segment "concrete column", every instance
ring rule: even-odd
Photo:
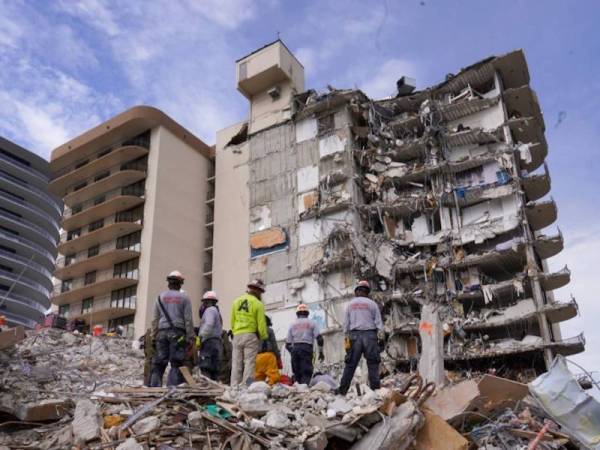
[[[425,381],[433,381],[436,385],[441,386],[445,383],[444,362],[444,351],[443,346],[444,340],[443,335],[442,324],[435,303],[431,302],[427,302],[422,306],[421,313],[421,318],[419,326],[419,330],[422,348],[418,367],[419,373]]]

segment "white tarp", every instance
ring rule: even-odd
[[[556,422],[561,425],[563,431],[579,441],[589,449],[600,450],[600,403],[584,391],[567,367],[566,361],[563,356],[559,355],[555,358],[549,371],[538,377],[528,385],[530,392],[539,402],[548,415]]]

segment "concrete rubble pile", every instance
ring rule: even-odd
[[[600,448],[600,404],[584,393],[561,359],[557,358],[551,371],[527,385],[490,375],[437,387],[432,382],[426,383],[418,374],[395,374],[382,379],[382,388],[375,391],[358,382],[345,397],[334,394],[331,384],[321,381],[312,386],[254,383],[246,387],[229,387],[182,368],[186,384],[168,388],[141,387],[143,357],[138,350],[133,350],[131,341],[119,338],[83,336],[51,329],[31,334],[18,344],[0,351],[2,387],[0,393],[0,449],[55,449],[76,448],[129,450],[154,449],[304,449],[317,450],[347,448],[358,450],[368,449],[461,450],[476,448],[489,450],[523,448],[551,449]]]

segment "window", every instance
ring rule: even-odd
[[[64,265],[65,267],[71,265],[75,260],[76,255],[74,254],[67,254],[66,256],[65,254]]]
[[[114,266],[113,276],[116,278],[132,278],[134,279],[138,277],[138,268],[139,258],[134,258],[115,265]]]
[[[0,211],[2,211],[11,216],[17,218],[22,218],[22,215],[21,215],[3,207],[0,207]]]
[[[81,314],[86,314],[91,312],[93,307],[93,297],[89,297],[82,300]]]
[[[82,211],[83,208],[81,204],[76,204],[78,205],[74,205],[71,209],[71,215],[74,215]]]
[[[81,228],[78,228],[67,232],[67,241],[80,237],[81,233]]]
[[[150,147],[150,134],[151,134],[150,130],[147,130],[134,137],[123,142],[120,146],[128,146],[132,145],[139,146],[149,149]]]
[[[10,253],[15,254],[17,253],[15,249],[10,248],[3,245],[0,245],[0,250],[6,252]]]
[[[123,249],[135,251],[140,251],[141,231],[137,231],[132,233],[122,236],[117,239],[116,248],[119,249]]]
[[[144,195],[145,189],[145,180],[141,180],[139,181],[122,188],[122,195],[129,195],[136,196],[140,197]]]
[[[24,203],[25,199],[24,197],[17,195],[7,190],[0,188],[0,192],[1,192],[9,196],[13,199],[16,200],[21,203]]]
[[[1,264],[0,265],[0,270],[4,271],[5,272],[13,272],[13,269],[11,267]]]
[[[103,195],[96,197],[94,200],[94,205],[98,205],[105,202],[106,200],[106,196],[104,195]]]
[[[110,175],[110,171],[107,170],[107,171],[102,172],[99,174],[95,176],[94,181],[96,182],[108,177]]]
[[[121,166],[121,170],[132,170],[143,171],[145,172],[147,168],[147,156],[143,156],[134,160],[124,163]]]
[[[68,305],[61,305],[59,306],[59,310],[58,312],[59,316],[67,318],[69,317],[69,313],[70,305],[66,304]]]
[[[96,271],[91,271],[93,272],[88,272],[85,274],[84,281],[84,285],[87,285],[92,284],[96,282]]]
[[[103,150],[97,154],[97,159],[98,159],[108,154],[112,151],[112,148],[108,148],[104,150]]]
[[[79,162],[75,165],[75,169],[81,168],[82,167],[87,164],[88,164],[89,160],[87,159],[86,159]]]
[[[0,154],[1,154],[11,159],[19,164],[24,165],[29,167],[32,165],[28,161],[15,155],[11,154],[11,153],[4,150],[5,149],[0,149]]]
[[[88,254],[87,252],[88,258],[89,258],[93,257],[99,254],[99,245],[96,245],[88,248]]]
[[[0,226],[0,230],[7,232],[11,234],[19,236],[18,235],[20,234],[16,231],[3,226]]]
[[[67,292],[71,290],[73,285],[73,279],[65,279],[67,280],[63,280],[61,286],[61,293]]]
[[[100,219],[96,221],[90,223],[88,227],[88,232],[92,232],[103,227],[104,225],[104,220],[102,219]]]
[[[116,213],[116,222],[136,222],[143,218],[143,207],[141,205],[130,209]]]
[[[328,114],[317,119],[317,126],[318,134],[320,135],[325,134],[329,132],[334,130],[334,114]]]
[[[82,189],[87,186],[87,181],[84,181],[74,186],[73,191],[74,192],[79,190]]]
[[[111,302],[110,304],[111,308],[126,308],[135,309],[136,305],[136,294],[137,286],[131,286],[126,288],[115,290],[111,292]]]
[[[123,326],[125,330],[124,336],[128,338],[132,339],[134,335],[134,315],[130,315],[123,317],[109,320],[108,327],[109,331],[116,331],[118,326]]]

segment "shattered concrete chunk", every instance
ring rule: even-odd
[[[270,394],[271,389],[269,385],[265,382],[261,381],[256,381],[258,382],[254,382],[248,387],[247,392],[250,393],[261,393],[267,396]]]
[[[98,405],[88,399],[84,399],[77,402],[74,415],[74,419],[72,424],[73,428],[73,433],[76,441],[85,442],[99,438],[100,436],[101,419]]]
[[[320,381],[309,389],[312,391],[329,392],[332,390],[332,389],[330,385],[324,381]]]
[[[269,411],[263,419],[268,427],[272,427],[278,429],[283,429],[291,425],[291,421],[290,420],[285,412],[278,408],[277,409],[273,409]]]
[[[117,450],[143,450],[143,446],[138,443],[134,438],[129,438],[126,440],[117,447]]]
[[[304,448],[307,450],[323,450],[327,447],[328,441],[327,436],[325,432],[320,432],[315,435],[307,439],[304,443]]]
[[[191,427],[198,427],[202,424],[203,420],[203,416],[201,412],[199,411],[193,411],[188,414],[187,420]]]
[[[342,414],[345,414],[351,411],[353,407],[345,399],[341,397],[337,397],[334,401],[329,404],[329,409],[331,409]]]
[[[160,425],[160,421],[158,417],[154,416],[150,416],[140,420],[131,426],[133,430],[138,435],[142,434],[149,433],[157,429]]]

